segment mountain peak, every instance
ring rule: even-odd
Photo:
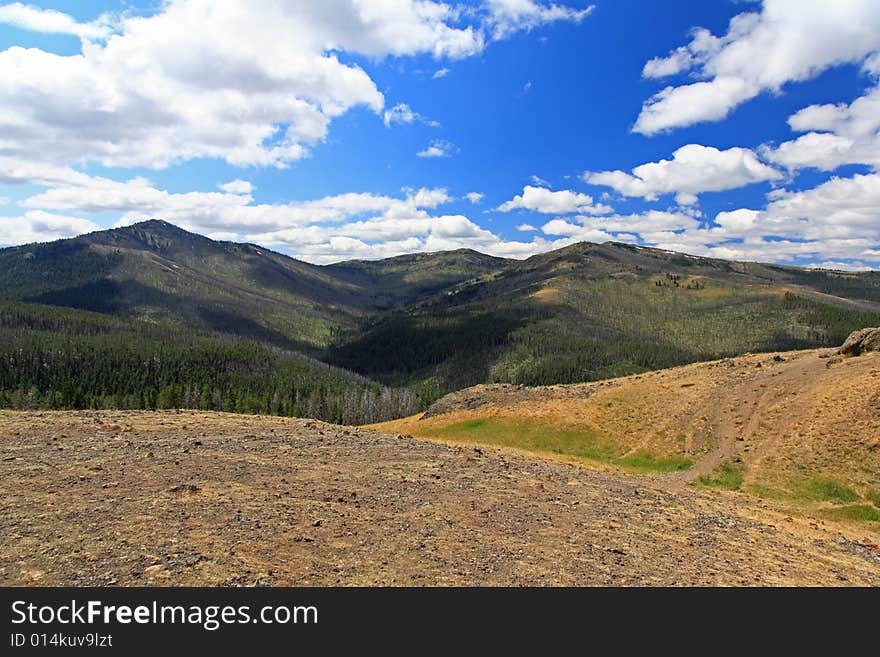
[[[174,234],[181,236],[204,237],[186,230],[174,224],[162,219],[152,218],[142,221],[114,229],[118,231],[126,231],[130,232],[137,231],[147,231],[155,233]]]

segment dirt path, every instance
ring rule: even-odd
[[[0,584],[58,585],[252,585],[380,585],[608,585],[880,585],[880,554],[849,526],[789,517],[745,496],[689,490],[658,490],[646,478],[592,470],[499,450],[448,445],[301,420],[193,412],[0,413]]]
[[[816,352],[798,352],[787,354],[781,362],[786,364],[774,370],[768,375],[764,368],[751,368],[737,374],[737,378],[716,390],[712,400],[708,400],[704,407],[712,408],[710,421],[715,437],[715,444],[690,469],[656,477],[658,484],[670,490],[677,491],[702,476],[710,473],[723,463],[741,458],[750,451],[750,460],[753,464],[759,461],[761,455],[770,451],[784,426],[777,422],[777,431],[768,438],[755,441],[755,435],[761,423],[773,416],[773,408],[781,399],[797,395],[807,377],[814,376],[825,368],[826,360],[819,359]]]

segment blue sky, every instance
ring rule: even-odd
[[[318,263],[463,247],[519,258],[577,241],[612,239],[719,257],[856,269],[880,269],[880,6],[875,0],[728,2],[687,2],[490,0],[470,2],[323,0],[224,2],[175,0],[167,2],[0,3],[0,244],[42,241],[156,217],[213,237],[249,241]]]

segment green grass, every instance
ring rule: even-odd
[[[814,478],[807,483],[802,493],[804,497],[818,501],[826,501],[844,503],[854,502],[860,497],[850,488],[832,479]]]
[[[661,473],[687,470],[693,465],[693,461],[689,458],[677,456],[663,457],[656,457],[646,454],[637,454],[635,455],[614,460],[616,463],[635,470],[646,472],[657,472]]]
[[[561,428],[549,424],[485,418],[454,423],[436,430],[435,435],[441,438],[453,440],[466,440],[485,444],[517,448],[540,452],[548,452],[607,462],[619,456],[622,450],[618,447],[603,440],[594,432],[588,429]]]
[[[789,483],[785,488],[756,484],[748,487],[749,492],[767,499],[772,499],[801,506],[814,507],[813,513],[831,519],[856,522],[880,522],[880,491],[874,490],[867,492],[865,496],[873,504],[852,504],[862,499],[853,489],[833,479],[817,477],[801,480]],[[814,508],[817,505],[828,502],[840,505],[829,508]]]
[[[853,489],[833,479],[817,477],[806,479],[796,480],[781,488],[758,484],[749,487],[749,491],[761,497],[799,504],[805,504],[821,502],[848,503],[857,501],[861,498]]]
[[[433,436],[450,440],[462,440],[485,444],[523,449],[530,451],[559,454],[614,464],[632,470],[644,472],[674,472],[688,469],[693,464],[690,459],[678,456],[656,456],[644,453],[623,457],[624,448],[603,438],[588,428],[568,428],[549,423],[490,418],[483,418],[454,423],[433,431]]]
[[[822,515],[833,519],[854,521],[861,522],[880,522],[880,509],[870,505],[849,505],[835,508],[822,510]]]
[[[721,464],[711,473],[706,475],[701,475],[698,479],[698,483],[705,486],[730,490],[739,490],[743,481],[743,465],[727,461]]]

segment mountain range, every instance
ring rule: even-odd
[[[143,332],[163,333],[158,342],[184,336],[252,347],[326,369],[324,363],[349,371],[352,381],[375,381],[377,386],[411,390],[422,407],[451,390],[489,381],[533,385],[587,381],[738,354],[839,344],[852,329],[880,324],[880,272],[842,272],[704,258],[622,243],[579,243],[521,260],[498,258],[467,249],[316,266],[255,245],[211,240],[156,219],[129,226],[47,243],[0,249],[0,297],[4,334],[2,350],[23,349],[22,334],[37,318],[62,317],[49,331],[85,337],[93,327],[110,322],[133,343]],[[48,392],[32,381],[0,381],[6,391],[37,388],[37,399]],[[174,380],[182,395],[187,383],[186,371]],[[253,410],[272,410],[270,401],[262,401]],[[285,413],[302,412],[302,407],[286,407]]]

